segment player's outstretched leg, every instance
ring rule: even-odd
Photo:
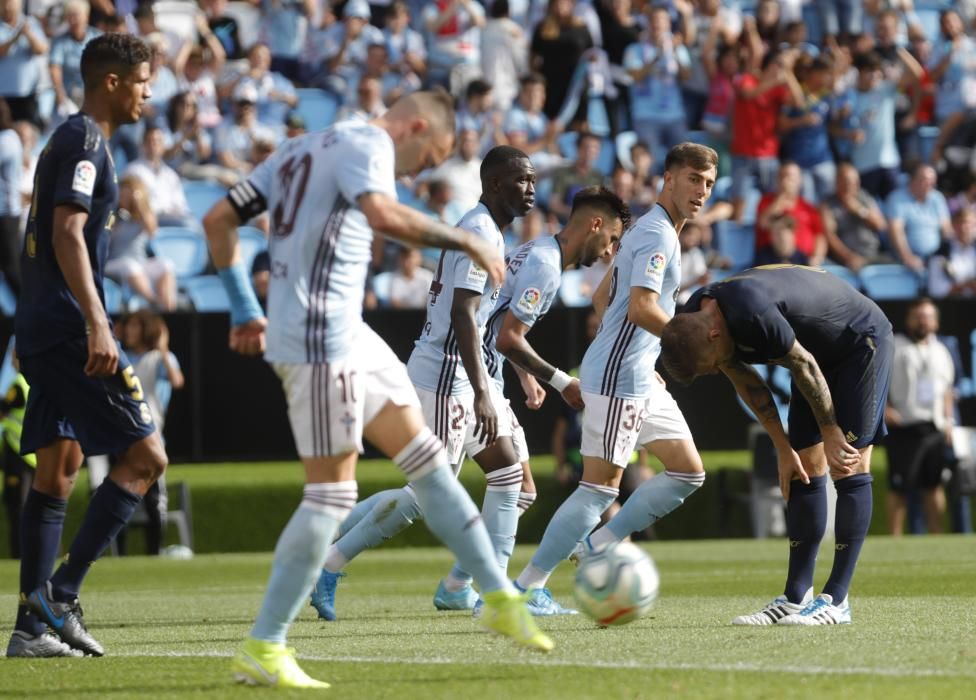
[[[327,688],[328,684],[312,679],[298,666],[292,650],[285,647],[287,628],[297,614],[323,564],[326,550],[341,522],[355,504],[358,488],[355,480],[329,483],[310,483],[305,485],[303,500],[279,538],[275,549],[270,579],[258,616],[248,639],[232,663],[232,670],[236,681],[254,685],[265,685],[288,688]]]
[[[321,619],[332,621],[336,620],[335,599],[337,583],[346,564],[365,550],[377,546],[405,529],[422,515],[411,486],[400,489],[382,491],[359,503],[354,510],[360,509],[357,520],[352,527],[347,528],[345,522],[340,529],[340,538],[330,546],[321,573],[312,591],[311,604],[317,611]],[[359,508],[364,503],[372,504],[369,510]]]
[[[826,476],[811,476],[809,485],[799,480],[791,481],[786,520],[789,549],[788,573],[784,592],[755,613],[738,616],[731,622],[735,625],[766,625],[782,623],[786,618],[803,610],[812,600],[812,587],[818,550],[826,528],[827,512]]]
[[[812,626],[817,625],[846,624],[852,621],[851,610],[848,599],[848,592],[860,552],[869,529],[873,505],[872,484],[873,479],[870,474],[864,473],[835,480],[834,484],[837,491],[837,501],[835,513],[835,547],[833,567],[822,592],[801,611],[784,619],[782,623]]]

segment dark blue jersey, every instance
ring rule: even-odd
[[[109,240],[109,231],[118,201],[118,187],[115,170],[104,135],[99,127],[89,116],[79,113],[72,116],[54,132],[41,154],[35,171],[34,188],[21,261],[23,281],[15,319],[17,353],[22,357],[36,354],[65,341],[85,335],[85,319],[63,276],[55,257],[52,241],[55,207],[63,205],[72,205],[89,212],[84,234],[94,280],[100,298],[104,301],[102,281]]]
[[[766,363],[786,356],[796,340],[812,354],[821,367],[831,367],[841,363],[868,338],[877,339],[891,335],[891,324],[876,304],[839,278],[819,269],[795,265],[770,265],[746,270],[719,282],[708,285],[695,292],[681,311],[689,312],[700,311],[702,299],[709,296],[717,301],[736,346],[736,357],[749,364]]]

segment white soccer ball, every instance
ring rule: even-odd
[[[657,596],[659,587],[659,575],[651,558],[636,545],[628,542],[618,542],[590,553],[582,558],[576,574],[574,593],[579,608],[601,626],[623,625],[641,617],[648,612]]]

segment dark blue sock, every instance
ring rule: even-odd
[[[798,480],[791,482],[786,518],[788,539],[790,547],[788,573],[784,594],[790,602],[799,603],[807,591],[812,585],[818,549],[826,528],[827,510],[826,476],[810,477],[810,484],[805,484]]]
[[[873,505],[872,485],[873,479],[870,474],[860,474],[835,481],[837,499],[835,515],[835,550],[832,571],[822,592],[830,595],[837,605],[846,598],[861,549],[870,525]]]
[[[109,545],[116,535],[129,520],[142,498],[124,489],[110,479],[105,479],[93,495],[82,524],[69,550],[67,558],[51,579],[55,599],[67,602],[77,597],[82,582],[90,567]]]
[[[42,585],[51,574],[58,554],[67,504],[66,500],[53,497],[31,489],[22,508],[20,537],[21,549],[20,578],[20,591],[23,597]],[[47,626],[35,616],[29,613],[26,605],[19,605],[16,625],[16,629],[36,636],[44,632]]]

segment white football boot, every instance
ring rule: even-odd
[[[805,609],[813,599],[811,587],[806,593],[800,603],[792,603],[783,595],[777,597],[757,612],[737,617],[732,621],[732,625],[755,626],[762,626],[780,624],[788,617],[799,613]]]

